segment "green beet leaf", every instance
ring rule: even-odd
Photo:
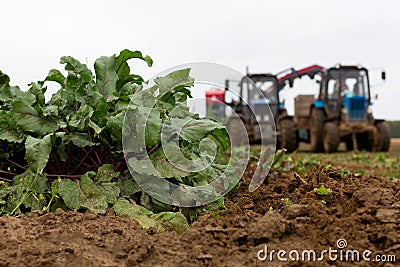
[[[66,64],[65,66],[65,70],[67,70],[70,77],[77,77],[78,81],[82,81],[78,84],[82,85],[86,84],[92,81],[93,77],[92,72],[88,69],[86,65],[81,63],[76,59],[70,56],[65,56],[61,58],[60,63],[62,64]]]
[[[97,175],[94,177],[94,181],[97,182],[112,182],[110,181],[114,178],[117,178],[119,175],[119,173],[114,171],[114,169],[113,165],[109,164],[105,164],[98,168],[98,170]]]
[[[26,152],[25,159],[28,163],[31,170],[36,173],[42,173],[47,164],[50,154],[52,148],[51,139],[51,133],[41,138],[36,138],[28,136],[25,142],[25,146]]]
[[[98,92],[100,92],[102,96],[106,99],[116,91],[116,83],[118,79],[115,68],[116,60],[115,55],[110,57],[102,57],[96,60],[94,67],[96,72],[96,84]]]
[[[177,92],[179,89],[183,89],[187,87],[193,86],[194,80],[194,79],[189,76],[190,70],[191,69],[185,69],[181,70],[175,71],[171,73],[164,77],[159,77],[155,79],[155,83],[156,83],[160,91],[161,96],[168,92],[173,90]]]
[[[136,58],[141,59],[145,61],[149,67],[151,67],[153,63],[152,59],[148,56],[143,56],[141,52],[139,51],[131,51],[127,49],[121,51],[116,60],[116,70],[120,80],[121,79],[131,76],[129,66],[127,62],[130,59]]]
[[[16,122],[24,131],[36,133],[40,135],[45,135],[54,132],[59,128],[56,122],[49,118],[45,118],[40,115],[36,110],[27,103],[23,101],[17,101],[12,103],[13,110],[13,114]]]
[[[81,209],[86,209],[93,212],[100,214],[104,214],[107,210],[108,207],[107,198],[102,189],[95,184],[89,176],[94,173],[87,173],[81,177],[80,181],[73,181],[66,179],[62,179],[59,185],[59,191],[60,195],[63,199],[67,207],[77,211]]]
[[[132,204],[127,200],[123,198],[119,198],[113,207],[113,208],[117,216],[124,216],[137,221],[143,228],[148,229],[154,227],[158,230],[162,232],[168,230],[174,230],[181,234],[189,228],[187,221],[183,214],[178,212],[163,212],[155,214],[145,208],[141,206]]]
[[[13,116],[13,113],[4,110],[0,110],[0,138],[1,140],[5,140],[9,142],[15,142],[19,143],[24,141],[25,137],[25,135],[21,128],[16,122]]]
[[[59,70],[53,69],[49,71],[48,75],[45,80],[46,81],[53,81],[58,83],[62,86],[60,87],[64,87],[66,79],[62,73]]]

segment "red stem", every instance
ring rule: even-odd
[[[116,172],[120,172],[124,171],[127,167],[125,160],[121,160],[123,161],[119,161],[116,165],[115,170]]]
[[[93,150],[96,157],[98,161],[99,166],[101,166],[103,162],[99,156],[96,150],[98,150],[96,148]]]
[[[46,166],[51,172],[55,174],[58,173],[59,173],[57,169],[52,165],[54,164],[47,164],[47,166]]]
[[[65,172],[67,173],[70,173],[71,161],[73,153],[72,148],[72,144],[70,141],[69,146],[69,150],[68,157],[66,163],[66,168]]]
[[[10,175],[16,176],[17,174],[11,172],[0,170],[0,173],[2,173]]]
[[[79,168],[82,164],[84,164],[88,166],[93,167],[91,166],[85,162],[84,162],[88,156],[92,149],[91,147],[90,150],[87,152],[84,150],[86,154],[79,163],[75,169],[72,173],[75,173]]]
[[[82,175],[69,175],[53,174],[47,174],[48,177],[58,177],[73,178],[78,178]]]
[[[7,182],[12,182],[12,180],[7,178],[0,177],[0,180]]]
[[[60,160],[59,156],[57,152],[55,154],[54,152],[57,167],[58,171],[58,173],[62,173],[63,171],[61,159]]]
[[[83,169],[81,173],[83,174],[87,172],[96,168],[96,165],[92,165],[94,166],[90,166],[85,169]]]
[[[18,167],[24,170],[28,169],[26,168],[28,167],[25,167],[9,159],[6,160]]]
[[[98,168],[99,167],[97,162],[94,160],[92,156],[89,156],[88,159]],[[85,148],[82,148],[85,153],[88,153],[91,152],[92,148],[91,149],[89,152],[87,152]]]
[[[66,128],[62,128],[62,129],[65,133],[70,134],[70,131]]]

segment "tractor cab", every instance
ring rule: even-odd
[[[225,101],[237,115],[245,125],[250,142],[260,142],[260,140],[275,140],[275,118],[278,113],[279,103],[278,88],[278,84],[276,76],[269,74],[248,74],[238,81],[230,80],[225,80],[225,88],[226,90]],[[233,125],[233,120],[231,120],[229,125]]]
[[[268,120],[268,118],[264,118],[266,114],[269,114],[268,109],[268,105],[271,110],[274,117],[277,115],[279,106],[279,96],[277,88],[278,85],[276,76],[269,74],[249,74],[241,80],[241,94],[256,116],[258,121]]]
[[[225,80],[225,86],[229,93],[225,97],[226,103],[231,106],[236,113],[250,115],[254,113],[258,121],[266,120],[265,114],[269,114],[268,108],[270,108],[274,117],[277,116],[279,105],[278,82],[276,76],[271,74],[248,74],[239,81],[229,80]],[[237,87],[233,86],[237,84]]]
[[[335,117],[339,118],[343,110],[347,116],[346,119],[350,122],[359,122],[367,120],[367,109],[370,102],[370,92],[368,72],[367,69],[354,66],[337,66],[339,67],[329,68],[325,74],[326,78],[321,83],[321,92],[320,97],[326,104],[326,109],[329,117]]]

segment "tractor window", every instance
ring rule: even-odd
[[[340,92],[340,96],[343,97],[360,96],[369,97],[369,89],[367,73],[365,70],[353,69],[334,69],[329,71],[328,76],[328,85],[327,89],[328,99],[338,98],[339,96],[338,92]]]
[[[328,95],[327,96],[328,99],[338,99],[339,85],[339,84],[336,79],[330,79],[328,82],[328,86],[327,91]]]
[[[277,92],[277,90],[275,82],[271,81],[266,81],[262,82],[257,82],[256,84],[257,86],[262,92],[269,103],[277,103],[277,101],[278,101],[276,96]]]
[[[368,96],[368,81],[366,72],[363,70],[361,71],[360,72],[360,76],[356,79],[358,80],[356,84],[358,86],[354,89],[356,94],[356,95],[363,96]]]
[[[245,77],[242,81],[241,91],[242,101],[245,101],[248,105],[249,103],[249,91],[251,91],[252,85],[252,83],[250,79],[246,78]]]
[[[346,97],[357,96],[367,96],[366,83],[367,85],[366,75],[360,75],[356,77],[350,77],[345,79],[343,88],[342,89],[342,96],[348,96]]]
[[[235,105],[238,105],[240,101],[240,86],[238,81],[230,80],[230,81],[227,85],[229,90],[226,90],[225,95],[225,102],[228,103]]]
[[[278,102],[277,95],[277,89],[276,84],[274,81],[266,80],[261,80],[257,81],[254,81],[254,83],[250,83],[250,101],[259,103],[261,102],[265,102],[265,101],[269,104]]]
[[[346,78],[344,81],[344,82],[341,89],[341,95],[346,97],[350,97],[356,95],[355,90],[355,86],[356,88],[357,79],[355,78]]]

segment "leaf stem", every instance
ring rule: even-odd
[[[71,161],[73,156],[72,143],[71,141],[69,144],[69,151],[66,163],[66,168],[65,172],[68,173],[70,173],[71,165]]]
[[[103,163],[102,159],[100,158],[96,150],[96,148],[93,150],[96,157],[98,161],[98,165],[101,166]]]
[[[12,182],[12,180],[7,178],[1,177],[0,176],[0,180],[7,182]]]
[[[0,170],[0,173],[2,173],[10,175],[16,176],[17,174],[11,172]]]
[[[92,149],[91,147],[90,149],[87,153],[85,150],[86,155],[82,158],[83,159],[79,161],[79,164],[78,164],[73,172],[74,174],[75,170],[76,170],[83,164],[88,165],[86,166],[91,166],[89,165],[85,162],[85,161]]]
[[[148,154],[152,154],[153,152],[159,148],[159,144],[156,144],[156,145],[152,147],[148,153]]]
[[[125,160],[122,160],[117,163],[115,168],[115,172],[120,172],[124,171],[127,167]]]
[[[93,158],[91,155],[87,158],[98,168],[99,167],[97,162],[96,162],[94,158],[93,160]],[[89,154],[90,151],[91,153],[92,147],[88,153],[87,150],[84,148],[82,148],[85,153]]]
[[[57,177],[72,178],[79,178],[82,176],[80,175],[74,175],[70,174],[66,175],[60,174],[47,174],[48,177]]]
[[[105,96],[105,86],[107,82],[107,67],[105,67],[104,70],[104,79],[102,87],[102,95],[104,99]]]
[[[9,159],[5,159],[14,165],[24,170],[28,169],[26,168],[28,167],[25,167]]]
[[[97,168],[96,165],[91,165],[93,166],[89,166],[85,169],[82,169],[84,170],[80,172],[83,174],[89,171]],[[76,170],[75,169],[73,173],[75,173],[78,171]]]
[[[57,170],[58,168],[58,173],[62,173],[63,171],[61,160],[58,154],[59,153],[54,153],[56,162]]]
[[[70,131],[66,128],[62,128],[62,129],[65,133],[70,134]]]
[[[11,214],[14,214],[15,212],[22,204],[29,195],[33,193],[29,191],[30,192],[26,192],[20,201],[17,205],[11,212]]]

